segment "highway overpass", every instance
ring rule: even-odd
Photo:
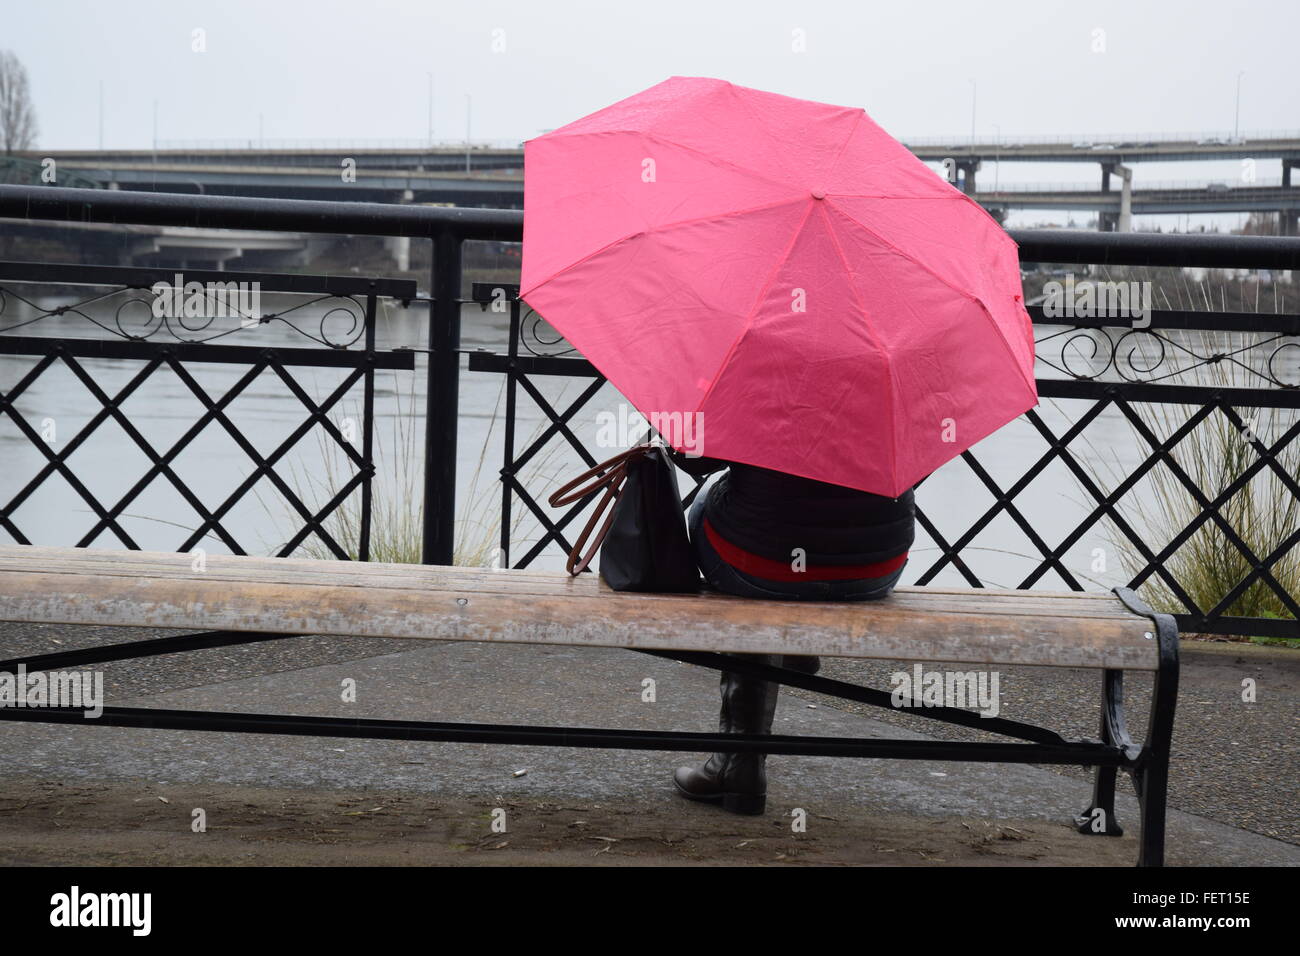
[[[976,144],[955,136],[911,140],[906,143],[921,160],[950,167],[954,181],[987,208],[1075,210],[1097,214],[1101,229],[1128,229],[1132,215],[1280,212],[1284,231],[1296,232],[1300,183],[1300,131],[1238,134],[1115,135],[1036,138],[1008,136]],[[58,151],[26,154],[33,163],[52,158],[59,172],[111,188],[266,197],[446,204],[521,209],[523,200],[523,145],[387,143],[383,144],[304,143],[264,147],[248,141],[230,142],[168,143],[158,150]],[[1255,161],[1247,177],[1216,183],[1132,184],[1133,168],[1143,162],[1248,160]],[[984,162],[1097,164],[1099,174],[1095,184],[997,184],[990,191],[987,173],[979,174]],[[1276,162],[1278,177],[1248,181],[1251,176],[1269,174]]]

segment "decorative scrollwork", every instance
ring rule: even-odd
[[[555,348],[562,344],[567,344],[562,336],[550,326],[540,314],[525,304],[527,310],[521,321],[519,340],[520,346],[533,355],[545,357],[553,357],[567,355],[576,352],[575,347]]]
[[[116,308],[114,315],[114,323],[117,333],[124,338],[134,340],[146,340],[158,330],[164,320],[154,315],[152,300],[139,297],[133,297],[125,300]],[[142,308],[145,321],[139,330],[133,331],[125,326],[123,322],[123,313],[131,306],[138,306]],[[84,313],[76,312],[91,321]]]
[[[1132,329],[1122,334],[1113,346],[1113,364],[1117,373],[1129,382],[1150,381],[1142,377],[1151,375],[1165,363],[1167,356],[1164,337],[1145,329]],[[1149,358],[1145,353],[1145,345],[1150,341],[1158,351],[1158,357],[1146,362],[1144,367],[1140,367],[1134,360],[1134,355],[1141,355],[1144,359]]]
[[[1266,366],[1270,379],[1288,388],[1300,388],[1300,342],[1294,341],[1288,341],[1279,345],[1270,353],[1266,362]],[[1274,360],[1286,349],[1297,349],[1297,360],[1294,368],[1295,376],[1295,381],[1287,381],[1274,367]]]
[[[144,290],[121,286],[72,304],[49,308],[12,290],[0,286],[0,315],[5,314],[10,296],[30,310],[31,316],[0,328],[0,334],[14,331],[56,316],[75,315],[114,337],[136,342],[164,337],[191,344],[211,342],[273,322],[281,323],[299,335],[332,349],[348,349],[365,334],[365,307],[355,296],[328,294],[313,296],[284,309],[266,313],[250,308],[243,296],[205,285],[200,309],[193,298],[185,299],[178,310],[175,302],[159,307],[159,296],[134,294]],[[111,319],[100,321],[88,308],[114,296],[128,295],[114,306]],[[323,303],[327,305],[313,324],[307,313],[295,315]]]
[[[1150,328],[1101,328],[1077,326],[1059,329],[1035,339],[1036,361],[1078,381],[1116,380],[1137,383],[1204,384],[1208,377],[1216,384],[1268,385],[1288,389],[1300,387],[1300,372],[1288,377],[1277,357],[1288,349],[1300,349],[1300,342],[1293,336],[1272,333],[1200,332],[1199,339],[1194,331]]]
[[[1036,342],[1036,351],[1040,359],[1046,363],[1076,379],[1089,380],[1100,377],[1112,364],[1114,357],[1114,343],[1104,330],[1084,329],[1076,328],[1049,336]],[[1100,367],[1090,372],[1079,371],[1071,365],[1071,359],[1078,356],[1084,345],[1090,346],[1091,351],[1082,357],[1083,361],[1090,364],[1096,364],[1100,344],[1099,340],[1106,343],[1106,356]],[[1043,357],[1043,350],[1039,346],[1061,335],[1065,335],[1060,347],[1060,365],[1056,365]]]
[[[353,308],[341,305],[334,306],[323,313],[319,321],[318,334],[314,336],[303,331],[283,317],[284,313],[262,317],[263,322],[274,320],[282,322],[301,334],[331,348],[346,349],[356,342],[364,333],[364,308],[354,297],[334,296],[329,298],[346,300]],[[337,340],[331,338],[328,326],[341,320],[331,317],[340,316],[347,316],[348,324],[346,333]],[[313,300],[319,302],[324,299]]]

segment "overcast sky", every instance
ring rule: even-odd
[[[1300,83],[1297,79],[1300,4],[1294,0],[1151,2],[916,2],[643,0],[630,4],[611,0],[368,0],[359,3],[334,0],[4,0],[0,46],[14,51],[29,68],[45,149],[98,145],[98,84],[105,88],[105,146],[144,147],[151,145],[153,100],[158,99],[162,139],[256,137],[262,113],[266,138],[423,138],[427,128],[427,72],[434,73],[436,135],[463,139],[467,93],[473,96],[473,137],[520,140],[570,121],[675,74],[712,76],[788,95],[862,107],[896,136],[970,133],[971,79],[975,79],[978,132],[1058,134],[1232,129],[1237,72],[1242,69],[1242,129],[1300,128]],[[206,53],[192,52],[192,30],[206,31]],[[806,32],[806,53],[791,51],[795,29]],[[1099,36],[1105,52],[1092,52]]]
[[[13,50],[29,68],[44,149],[95,147],[99,141],[99,88],[104,87],[104,146],[146,148],[152,144],[155,99],[161,140],[257,138],[261,119],[264,139],[423,139],[428,125],[428,72],[434,75],[435,134],[440,140],[465,138],[467,94],[472,95],[472,138],[517,141],[564,124],[675,74],[713,76],[783,94],[863,108],[899,138],[971,133],[972,81],[979,138],[1020,136],[1232,130],[1238,72],[1242,69],[1241,130],[1300,129],[1300,83],[1297,79],[1298,0],[1067,2],[1040,0],[852,2],[848,0],[657,0],[625,3],[608,0],[219,0],[2,0],[0,47]],[[1037,167],[1003,174],[1010,180],[1092,178],[1091,168]],[[1145,165],[1138,180],[1218,176],[1212,167]],[[203,29],[206,52],[193,51],[195,29]],[[794,52],[795,31],[802,31],[807,50]],[[1276,177],[1275,163],[1259,168],[1260,178]]]

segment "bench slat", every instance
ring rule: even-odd
[[[901,589],[885,601],[860,603],[759,601],[712,594],[693,596],[646,595],[612,592],[592,574],[573,579],[561,573],[208,555],[204,572],[193,571],[190,555],[106,550],[0,546],[0,619],[38,622],[429,639],[561,644],[671,650],[804,654],[880,659],[1154,670],[1157,659],[1149,620],[1129,612],[1114,596],[1016,591]]]
[[[129,578],[203,578],[241,583],[245,581],[277,580],[284,584],[330,584],[356,588],[358,575],[364,575],[364,587],[434,589],[471,588],[484,592],[546,594],[570,596],[613,592],[593,574],[569,581],[568,576],[547,572],[485,574],[482,568],[421,567],[408,564],[367,564],[362,571],[343,562],[319,561],[282,561],[277,558],[240,558],[238,564],[209,563],[206,571],[191,571],[189,555],[175,555],[167,561],[140,563],[81,562],[72,554],[39,562],[39,570],[72,574],[99,574]],[[930,588],[899,588],[894,598],[901,606],[927,610],[948,610],[954,613],[988,614],[991,609],[1006,613],[1126,620],[1132,616],[1113,597],[1088,595],[1086,600],[1076,600],[1075,594],[1048,594],[1020,591],[932,592]],[[0,571],[18,569],[5,567],[0,560]]]
[[[241,557],[233,563],[220,558],[209,562],[204,572],[192,571],[192,556],[183,554],[45,548],[43,553],[23,561],[0,548],[0,570],[34,570],[101,573],[112,575],[174,578],[207,576],[232,581],[264,581],[270,579],[286,583],[356,585],[361,574],[367,587],[425,588],[470,587],[483,591],[574,595],[577,588],[605,595],[612,593],[593,573],[572,580],[553,571],[515,570],[496,578],[477,568],[368,563],[361,568],[346,562],[255,557]],[[926,588],[897,588],[893,600],[908,608],[987,614],[993,609],[1000,613],[1022,612],[1035,615],[1095,617],[1129,621],[1132,615],[1110,594],[982,589],[946,589]]]

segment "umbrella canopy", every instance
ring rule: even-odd
[[[893,497],[1036,403],[1032,326],[1023,305],[1016,244],[979,205],[944,181],[858,109],[795,99],[705,78],[675,77],[525,144],[525,212],[521,296],[573,344],[651,423],[695,423],[703,444],[666,432],[663,437],[678,450],[750,464]]]

